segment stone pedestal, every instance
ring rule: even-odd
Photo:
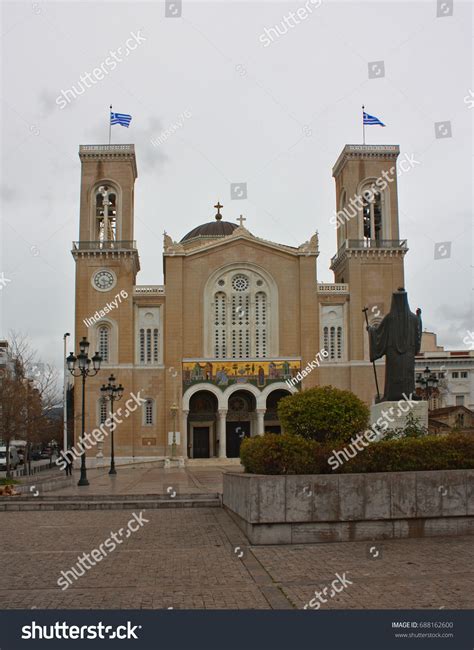
[[[180,457],[173,458],[167,457],[164,460],[164,468],[180,468],[184,467],[184,458]]]
[[[377,423],[380,417],[380,424],[387,421],[388,429],[383,429],[386,431],[405,427],[407,415],[411,412],[419,422],[421,426],[428,428],[428,402],[424,400],[411,402],[407,400],[402,400],[398,401],[387,401],[374,404],[370,407],[370,420],[372,425]]]
[[[103,452],[103,441],[102,443],[98,443],[98,451],[96,455],[96,462],[95,466],[97,467],[101,467],[105,466],[105,460]]]

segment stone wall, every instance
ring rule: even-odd
[[[474,534],[474,470],[452,470],[444,471],[404,472],[360,474],[274,476],[228,473],[223,476],[223,504],[253,544],[311,543],[462,534]]]

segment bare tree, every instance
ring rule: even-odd
[[[6,448],[6,460],[7,478],[11,478],[10,459],[10,448],[12,440],[16,439],[25,440],[27,444],[24,460],[26,466],[32,442],[44,442],[44,438],[51,430],[51,410],[61,403],[61,394],[58,388],[58,372],[51,366],[45,365],[38,361],[36,352],[32,348],[24,335],[12,334],[8,343],[5,368],[0,379],[0,435]]]

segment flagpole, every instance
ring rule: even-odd
[[[110,105],[109,118],[109,146],[111,143],[111,117],[112,105]]]
[[[363,120],[363,143],[365,146],[365,130],[364,113],[365,107],[366,106],[362,105],[362,110],[363,116],[362,114]]]

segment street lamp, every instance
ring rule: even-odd
[[[81,440],[84,440],[85,430],[85,389],[86,377],[93,377],[99,372],[102,358],[97,351],[91,360],[88,355],[89,343],[84,336],[79,345],[80,351],[76,358],[72,351],[66,360],[67,367],[70,373],[75,377],[82,376],[82,431]],[[78,486],[85,486],[89,485],[87,478],[85,453],[84,449],[81,455],[81,472]],[[89,367],[92,361],[92,369]]]
[[[423,396],[429,401],[438,388],[439,380],[435,374],[431,370],[427,365],[416,381],[416,383],[420,385]]]
[[[174,459],[176,458],[176,416],[179,409],[175,402],[174,402],[170,408],[173,420],[173,434],[171,450],[171,458]]]
[[[114,402],[119,400],[123,397],[124,388],[122,384],[116,385],[116,379],[112,373],[108,380],[108,385],[102,384],[101,391],[103,395],[103,399],[110,402],[110,413],[114,415]],[[116,475],[117,473],[115,468],[114,449],[114,437],[115,423],[113,420],[110,425],[111,437],[111,463],[109,473],[109,475]]]

